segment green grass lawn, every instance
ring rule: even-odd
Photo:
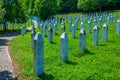
[[[80,26],[79,24],[79,28],[76,32],[76,37],[74,40],[72,37],[71,32],[69,32],[69,29],[67,21],[65,24],[66,26],[66,33],[68,34],[69,42],[69,61],[66,63],[62,62],[60,59],[60,45],[61,27],[61,23],[59,26],[59,30],[57,31],[57,35],[54,35],[53,42],[52,44],[48,42],[48,37],[44,37],[44,69],[45,75],[41,77],[40,78],[34,75],[33,58],[34,52],[32,48],[31,47],[31,33],[29,32],[27,33],[23,36],[20,35],[13,39],[10,44],[10,47],[12,58],[14,58],[19,67],[19,71],[21,80],[45,80],[88,80],[120,80],[120,35],[117,35],[116,32],[116,24],[113,24],[109,25],[109,37],[108,41],[102,41],[102,28],[100,28],[99,41],[99,45],[97,46],[92,45],[92,34],[94,33],[88,33],[87,30],[87,24],[85,24],[86,36],[87,40],[86,45],[87,50],[85,52],[78,49],[78,38]],[[41,31],[39,30],[37,29],[37,31]]]

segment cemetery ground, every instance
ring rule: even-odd
[[[120,35],[117,35],[116,32],[116,24],[114,23],[108,25],[108,41],[103,41],[102,38],[102,27],[98,28],[100,29],[99,36],[99,44],[96,46],[92,44],[93,30],[93,25],[92,23],[91,33],[88,33],[87,26],[87,22],[85,23],[86,39],[86,50],[84,51],[79,50],[78,45],[78,38],[80,30],[80,21],[78,27],[78,28],[76,31],[76,38],[74,39],[72,38],[72,34],[69,30],[69,26],[68,22],[65,22],[66,32],[68,36],[68,62],[64,62],[60,60],[60,44],[61,28],[62,24],[59,25],[58,30],[56,35],[53,35],[53,42],[51,43],[48,42],[48,37],[44,37],[44,75],[39,77],[35,76],[34,73],[34,63],[33,65],[34,52],[32,48],[31,47],[31,32],[26,33],[24,36],[20,35],[13,39],[10,43],[10,47],[9,47],[11,55],[11,56],[15,61],[18,65],[18,70],[20,77],[18,77],[22,80],[46,80],[90,80],[103,80],[101,79],[110,80],[120,80]],[[35,30],[38,32],[40,32],[39,28]],[[72,14],[72,16],[75,16],[75,14]],[[102,26],[104,23],[103,21]]]

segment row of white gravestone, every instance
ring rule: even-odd
[[[58,26],[59,23],[55,21],[55,23],[45,22],[46,23],[41,23],[40,30],[44,35],[46,38],[47,36],[47,31],[49,28],[50,26],[53,30],[53,34],[57,34]],[[46,24],[47,23],[49,24]]]
[[[51,42],[52,42],[53,34],[53,30],[52,29],[56,28],[54,27],[55,28],[49,27],[51,29],[47,30],[47,25],[45,28],[44,26],[43,34],[44,32],[44,36],[49,36],[48,37],[48,41]],[[76,26],[73,24],[71,27],[72,33],[72,37],[75,38],[76,36],[75,37],[76,33],[75,35],[76,31]],[[61,31],[62,33],[65,32],[65,25],[63,21],[62,23],[62,27]],[[92,22],[88,23],[88,28],[89,33],[91,29],[91,25],[90,26],[89,24],[92,24],[90,23]],[[81,25],[81,29],[84,29],[84,23],[82,21]],[[48,31],[48,35],[47,35],[47,31]],[[107,28],[105,27],[104,27],[105,29]],[[104,31],[103,31],[104,33],[106,32]],[[95,29],[96,29],[96,28],[95,27]],[[104,39],[104,36],[103,37]]]
[[[69,32],[70,30],[73,34],[73,39],[74,37],[74,33],[76,29],[77,31],[78,27],[78,22],[79,21],[75,22],[75,24],[76,25],[72,24],[71,20],[69,23]],[[102,19],[100,17],[100,19],[97,24],[96,18],[94,21],[94,26],[97,25],[100,27],[102,26]],[[89,20],[88,23],[88,32],[90,33],[91,32],[92,20]],[[80,29],[84,28],[84,22],[81,22],[80,25]],[[75,30],[74,28],[75,27]]]
[[[44,41],[42,35],[39,33],[37,33],[36,35],[35,30],[33,30],[31,36],[31,40],[32,40],[31,44],[33,49],[34,49],[34,68],[35,72],[38,76],[43,74],[44,72]],[[65,27],[63,23],[62,28],[63,29],[61,38],[60,43],[60,59],[64,61],[68,61],[68,38],[66,33],[65,32]],[[79,34],[79,49],[84,50],[86,49],[86,34],[84,29],[82,27]],[[98,26],[94,26],[93,31],[94,29],[93,34],[93,44],[96,45],[98,44],[99,38],[98,40],[99,36],[99,30]],[[108,26],[105,24],[103,27],[103,35],[102,39],[105,40],[109,39],[108,38]],[[53,34],[52,36],[53,31],[51,27],[48,29],[48,38],[49,42],[52,42]],[[75,25],[72,25],[72,29],[71,27],[72,33],[72,37],[75,37]],[[24,26],[21,31],[21,32],[23,36],[26,31],[26,27]],[[119,19],[117,23],[117,28],[119,28],[120,30],[120,25],[119,21],[120,23]]]
[[[93,44],[95,45],[99,44],[98,43],[99,38],[98,40],[99,36],[98,38],[99,35],[99,30],[98,26],[94,26],[93,37]],[[108,38],[108,26],[105,24],[103,27],[102,36],[103,34],[102,38],[103,40],[107,40]],[[53,28],[49,27],[48,31],[48,41],[51,43],[53,39]],[[120,20],[117,21],[116,32],[118,34],[120,34]],[[73,23],[72,28],[72,37],[75,38],[75,26]],[[62,24],[62,33],[65,32],[65,26],[66,25]],[[35,30],[33,30],[31,36],[34,36],[35,34]],[[24,26],[23,28],[23,32],[21,33],[25,33],[26,30]],[[47,33],[47,28],[45,32],[46,33]],[[80,29],[85,29],[83,27]],[[31,44],[33,44],[33,39],[32,42]],[[87,29],[90,30],[90,28]],[[32,46],[32,48],[33,48],[33,47]],[[47,34],[46,34],[46,35],[47,35]]]
[[[43,74],[44,74],[44,40],[42,36],[42,34],[38,33],[35,35],[35,33],[33,30],[32,33],[31,38],[32,36],[32,42],[34,39],[34,43],[31,44],[34,44],[34,68],[35,74],[39,76]],[[66,33],[67,32],[63,32],[60,38],[60,58],[62,61],[67,62],[68,60],[68,37]],[[79,42],[78,46],[79,44],[79,49],[81,50],[85,50],[86,48],[86,33],[84,29],[81,29],[79,35]],[[93,33],[93,44],[96,45],[98,44],[99,30],[97,26],[96,26],[92,29],[94,30]],[[103,40],[107,40],[108,38],[108,26],[105,24],[104,23],[103,30]],[[49,37],[47,38],[49,38],[49,42],[50,42],[52,41],[50,37],[52,37],[52,34],[50,33],[49,32],[52,32],[52,28],[49,28],[48,32],[49,33]]]
[[[72,37],[75,38],[75,30],[78,29],[78,20],[74,21],[76,22],[75,25],[70,22],[69,28],[71,32],[72,30]],[[48,26],[46,25],[39,27],[42,29],[40,29],[42,33],[43,31],[45,37],[46,35],[47,37],[47,30]],[[58,27],[58,23],[57,23],[55,24],[54,25],[52,28],[53,28],[53,33],[56,34]],[[88,32],[91,32],[92,19],[91,21],[91,18],[88,22]],[[21,34],[23,35],[26,31],[25,25],[21,30]],[[64,21],[62,21],[62,32],[64,32],[65,28]],[[84,28],[84,22],[81,22],[80,26],[81,24],[80,29]],[[101,18],[99,22],[98,20],[99,25],[103,25],[102,24]],[[94,20],[94,25],[98,25],[96,23],[96,20]],[[117,30],[119,30],[118,28]],[[54,22],[54,21],[53,20],[53,22]]]
[[[83,16],[83,17],[75,16],[75,17],[68,16],[67,17],[66,16],[62,18],[64,21],[67,21],[72,24],[72,21],[74,23],[75,22],[75,25],[77,25],[79,23],[79,20],[80,22],[83,22],[83,23],[88,20],[94,19],[94,23],[96,25],[96,23],[100,24],[101,21],[102,19],[104,21],[104,18],[108,22],[107,20],[109,20],[110,19],[112,21],[113,21],[112,18],[107,19],[110,16],[111,17],[111,15],[108,15],[106,14],[106,15],[104,14],[104,15],[98,15],[97,17],[96,16],[94,17],[94,16]],[[41,21],[43,25],[43,26],[46,26],[50,24],[50,26],[52,26],[57,23],[56,22],[60,23],[60,19],[57,18],[57,19],[53,19],[53,20],[52,19],[47,20],[45,22]],[[70,31],[71,31],[71,28]],[[84,19],[86,19],[84,20]],[[51,25],[51,24],[53,24]],[[105,16],[104,16],[105,15]],[[116,20],[116,19],[115,19]],[[77,27],[77,26],[76,26]],[[41,29],[42,30],[42,29]]]
[[[102,22],[106,22],[108,25],[114,22],[116,22],[116,14],[112,15],[115,17],[112,17],[111,13],[110,15],[106,13],[100,15],[97,13],[96,12],[96,16],[89,16],[84,16],[81,18],[77,16],[76,17],[66,16],[68,17],[64,16],[62,19],[62,27],[64,27],[63,23],[65,22],[63,21],[68,21],[69,23],[69,29],[72,33],[72,30],[73,26],[72,28],[73,22],[75,26],[75,30],[78,29],[79,21],[81,26],[80,27],[81,30],[84,26],[84,24],[86,20],[87,21],[88,19],[88,32],[92,32],[90,31],[91,29],[91,25],[93,24],[95,25],[93,26],[98,25],[98,27],[101,27],[102,26]],[[42,33],[44,33],[44,36],[47,36],[47,32],[48,26],[52,27],[53,29],[53,34],[56,34],[58,29],[58,26],[60,22],[60,19],[52,19],[54,20],[50,19],[48,20],[44,21],[46,22],[41,21],[41,26],[39,27]],[[84,19],[85,17],[86,17],[86,18],[84,22]]]
[[[106,14],[107,15],[103,14],[105,15],[92,16],[88,16],[78,17],[80,16],[75,17],[71,17],[67,16],[68,17],[64,16],[66,17],[62,18],[69,22],[74,22],[72,21],[80,20],[82,22],[89,21],[87,20],[93,19],[97,21],[101,20],[102,17],[103,19],[103,21],[107,21],[109,23],[116,22],[116,14],[112,15],[114,16],[110,15]]]

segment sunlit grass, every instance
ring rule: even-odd
[[[78,48],[78,39],[80,28],[80,21],[78,26],[79,28],[76,32],[76,37],[74,40],[72,37],[71,32],[69,32],[69,27],[68,22],[65,22],[66,30],[67,36],[68,34],[69,44],[69,62],[65,63],[60,60],[60,44],[61,28],[61,23],[57,32],[57,35],[54,35],[53,42],[52,44],[48,42],[48,37],[44,37],[44,56],[45,54],[44,61],[44,66],[45,75],[40,78],[39,78],[34,75],[33,58],[34,52],[32,48],[31,47],[31,37],[30,32],[25,34],[24,36],[18,35],[20,36],[18,36],[12,40],[10,46],[12,58],[14,58],[19,66],[20,70],[19,70],[22,80],[26,79],[35,80],[41,79],[52,80],[52,79],[57,80],[99,80],[103,79],[108,80],[119,80],[120,78],[120,35],[117,35],[116,32],[116,24],[113,24],[109,25],[109,37],[108,41],[103,41],[102,38],[102,28],[100,28],[99,41],[99,42],[98,46],[96,46],[92,45],[92,37],[93,33],[92,32],[90,33],[87,32],[87,23],[85,23],[86,36],[87,40],[86,45],[86,51],[80,51]],[[41,31],[39,30],[37,29],[37,31]]]

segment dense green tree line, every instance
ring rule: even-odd
[[[60,0],[59,4],[60,2],[60,12],[64,12],[75,11],[77,10],[77,6],[78,0]]]
[[[6,22],[8,21],[13,23],[16,22],[25,22],[27,19],[28,18],[32,15],[40,17],[42,19],[46,19],[50,17],[52,15],[56,14],[58,12],[66,12],[83,11],[87,11],[89,12],[98,10],[100,11],[104,9],[112,8],[117,9],[115,8],[120,8],[119,3],[120,5],[120,0],[53,0],[55,1],[51,0],[0,0],[0,22]]]
[[[78,0],[77,6],[78,10],[89,11],[94,11],[99,9],[100,11],[104,9],[108,9],[113,8],[114,10],[117,6],[118,8],[119,3],[120,5],[120,0]]]

